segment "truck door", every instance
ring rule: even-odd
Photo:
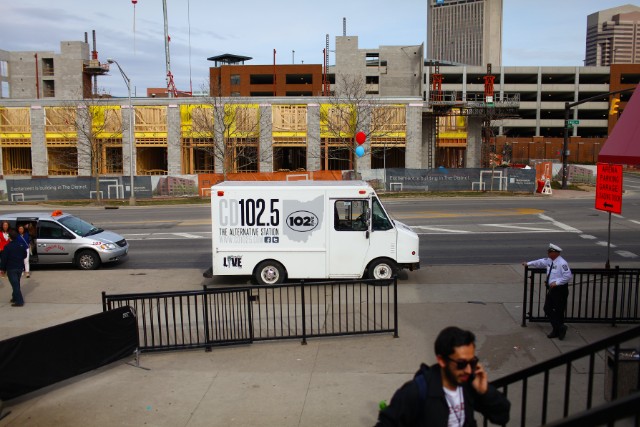
[[[378,258],[385,257],[397,261],[397,231],[384,209],[377,196],[372,198],[371,225],[371,232],[369,240],[369,252],[366,258],[369,261]]]
[[[329,234],[329,278],[359,278],[362,274],[370,243],[368,238],[369,230],[369,199],[331,199],[333,216]]]
[[[60,225],[52,221],[40,220],[37,225],[38,231],[38,237],[36,241],[37,256],[39,264],[46,264],[67,262],[71,262],[73,257],[74,251],[72,245],[75,237],[70,232]]]

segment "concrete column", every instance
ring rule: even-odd
[[[421,156],[417,159],[420,163],[420,168],[424,168],[426,169],[435,167],[435,159],[433,158],[435,155],[435,141],[433,141],[434,129],[434,125],[433,116],[429,115],[425,116],[421,116],[422,132],[420,141],[421,147]],[[432,148],[432,158],[429,158],[429,144]]]
[[[259,130],[259,172],[273,172],[273,150],[274,152],[272,133],[272,106],[269,104],[260,104],[259,109],[259,119],[260,123]]]
[[[32,177],[48,177],[48,156],[45,138],[45,112],[42,106],[38,105],[32,105],[30,111],[31,135]]]
[[[311,103],[307,105],[307,148],[306,153],[307,163],[306,167],[307,171],[314,171],[321,170],[321,147],[320,124],[320,108],[319,104]]]
[[[123,175],[127,176],[131,176],[131,169],[133,169],[135,176],[136,172],[136,161],[135,132],[135,127],[133,128],[134,132],[132,132],[134,141],[131,141],[129,137],[129,130],[130,126],[135,126],[135,105],[133,108],[133,123],[130,123],[131,113],[128,105],[124,105],[121,107],[122,121],[122,143]],[[133,144],[133,157],[130,156],[132,142]]]
[[[536,125],[535,136],[539,136],[541,135],[540,131],[541,127],[541,103],[542,101],[541,96],[542,76],[542,72],[541,67],[538,67],[537,83],[536,106]]]
[[[422,161],[423,155],[423,147],[422,138],[423,134],[422,129],[422,111],[423,103],[413,103],[406,106],[406,132],[405,155],[405,168],[416,169],[424,168]]]
[[[215,153],[214,166],[215,173],[221,174],[225,174],[224,161],[224,154],[227,150],[224,150],[224,105],[213,105],[214,113],[213,111],[214,130],[213,134],[214,136],[214,140],[213,142],[215,147],[214,152]]]
[[[468,117],[467,134],[467,146],[465,154],[465,168],[480,168],[482,161],[482,117],[470,116]]]
[[[168,175],[178,175],[182,174],[181,149],[181,126],[180,109],[177,104],[169,104],[167,110],[167,161]]]
[[[92,125],[91,118],[86,105],[80,105],[76,108],[77,122],[77,164],[78,176],[92,176],[97,172],[92,170],[92,159],[101,153],[94,152],[102,147],[98,146],[97,141],[90,141],[90,136],[97,137],[90,128]]]
[[[359,173],[365,170],[371,170],[371,140],[369,136],[363,146],[366,152],[362,157],[358,157],[352,150],[355,161],[355,169]],[[371,119],[373,106],[368,109],[369,110],[362,111],[363,116],[362,129],[356,129],[356,132],[361,131],[368,135],[371,133]],[[357,145],[355,141],[355,133],[352,139],[350,143],[353,151]],[[356,114],[361,113],[358,110]],[[359,107],[355,107],[357,111]]]

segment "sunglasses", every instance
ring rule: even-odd
[[[465,369],[469,364],[473,370],[475,370],[479,362],[479,361],[478,357],[474,357],[473,359],[469,360],[457,360],[451,359],[447,357],[447,361],[448,360],[455,363],[456,365],[456,369],[461,370]]]

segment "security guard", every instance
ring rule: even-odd
[[[547,293],[544,306],[544,310],[553,328],[550,334],[547,335],[548,338],[558,338],[562,341],[566,335],[567,327],[564,323],[568,294],[568,284],[572,278],[572,274],[568,264],[560,255],[562,249],[558,246],[554,244],[550,244],[548,248],[548,257],[523,263],[523,265],[535,268],[547,268],[547,276],[546,281]]]

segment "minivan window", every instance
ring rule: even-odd
[[[84,237],[104,231],[96,227],[91,224],[86,222],[79,218],[72,216],[65,216],[65,217],[58,219],[58,221],[79,236]]]
[[[70,237],[69,233],[64,230],[61,226],[53,222],[45,221],[40,221],[38,225],[38,238],[43,239],[69,239]]]

